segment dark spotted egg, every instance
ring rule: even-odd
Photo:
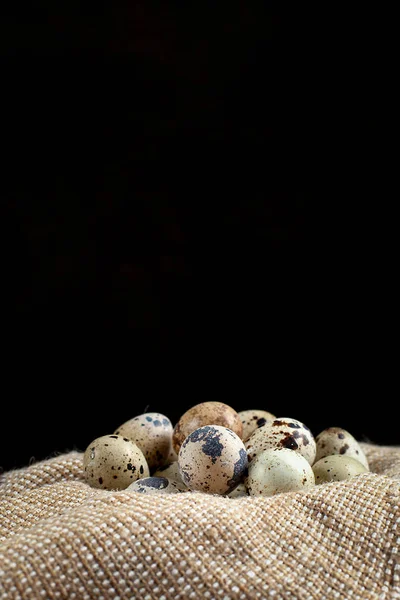
[[[133,482],[140,478],[149,476],[149,469],[145,458],[141,450],[132,441],[125,437],[117,435],[106,435],[95,439],[89,445],[84,453],[83,464],[86,482],[93,487],[105,489],[125,489]]]
[[[213,494],[227,494],[236,488],[242,481],[247,470],[248,460],[245,447],[239,436],[230,429],[215,425],[208,425],[197,429],[188,435],[181,446],[178,457],[179,468],[183,482],[192,490],[200,491]]]
[[[243,441],[246,441],[255,430],[267,423],[271,422],[276,419],[276,416],[266,411],[262,410],[246,410],[238,412],[238,414],[242,422],[243,429],[242,438]]]
[[[147,461],[150,471],[153,471],[166,463],[171,450],[173,426],[169,418],[162,414],[154,412],[139,415],[129,420],[116,429],[115,434],[121,435],[130,439],[141,449]]]
[[[173,494],[183,492],[176,483],[164,477],[159,477],[153,476],[138,480],[127,487],[127,491],[130,491],[147,494]]]
[[[193,406],[181,416],[174,428],[173,435],[173,446],[177,455],[183,442],[188,435],[198,428],[209,425],[215,425],[229,428],[241,438],[243,429],[242,422],[237,412],[230,406],[224,403],[215,401],[207,401]]]
[[[290,418],[279,418],[255,430],[245,444],[248,455],[249,461],[253,460],[261,451],[276,448],[283,448],[293,450],[300,454],[312,465],[315,459],[316,451],[316,444],[313,434],[307,426],[298,420]]]
[[[326,456],[338,454],[351,457],[357,460],[363,464],[365,468],[369,470],[369,467],[367,459],[361,447],[357,441],[347,430],[337,427],[330,427],[320,432],[316,437],[316,457],[315,462]]]

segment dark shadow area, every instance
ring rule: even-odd
[[[343,426],[360,439],[386,444],[400,443],[396,428],[377,419],[393,394],[393,358],[383,341],[394,310],[394,282],[375,250],[374,230],[352,225],[352,199],[372,190],[371,171],[363,160],[370,143],[380,135],[372,107],[359,102],[358,79],[352,72],[352,55],[342,58],[300,9],[289,14],[262,3],[232,5],[229,11],[205,4],[197,12],[177,3],[135,2],[116,7],[89,6],[85,13],[76,4],[58,3],[51,7],[40,3],[30,15],[4,14],[1,23],[2,86],[4,91],[2,143],[7,157],[3,164],[2,195],[8,215],[0,223],[6,247],[2,289],[6,305],[2,318],[3,364],[1,467],[8,469],[70,449],[84,450],[93,438],[112,431],[125,420],[145,410],[163,412],[175,423],[182,412],[198,401],[221,400],[240,410],[257,407],[302,420],[316,433],[327,426]],[[340,211],[338,202],[346,198],[346,207]]]

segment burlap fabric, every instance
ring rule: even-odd
[[[4,473],[0,479],[0,597],[9,600],[20,598],[79,599],[210,599],[341,599],[386,600],[400,598],[400,512],[399,507],[400,447],[385,447],[363,444],[373,471],[349,481],[318,486],[306,492],[283,494],[268,498],[249,497],[232,499],[195,493],[153,496],[124,491],[112,492],[92,489],[83,481],[82,454],[74,452],[32,465],[25,469]]]

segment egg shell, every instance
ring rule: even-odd
[[[249,494],[253,496],[272,496],[281,493],[307,489],[315,485],[314,473],[308,461],[300,454],[289,449],[283,448],[274,448],[260,452],[249,465],[248,474],[245,480],[245,484]]]
[[[340,481],[347,480],[361,473],[369,472],[368,471],[365,466],[357,460],[351,457],[344,455],[337,454],[328,456],[322,458],[315,463],[312,468],[314,473],[316,485],[333,481]]]
[[[138,480],[127,487],[127,491],[149,494],[172,494],[179,493],[182,491],[176,483],[164,477],[158,477],[153,476]]]
[[[279,418],[256,429],[250,437],[245,443],[248,454],[249,461],[252,461],[261,451],[269,449],[278,448],[290,449],[300,454],[312,465],[315,459],[316,451],[316,445],[314,437],[309,428],[303,423],[295,419],[289,418]]]
[[[173,446],[177,454],[179,454],[180,447],[188,435],[198,428],[209,425],[219,425],[230,429],[241,438],[243,429],[242,422],[238,414],[233,408],[226,404],[214,401],[210,401],[197,404],[184,413],[174,427],[173,436]]]
[[[237,487],[241,483],[246,472],[248,463],[247,454],[243,443],[239,436],[229,429],[221,426],[209,425],[195,430],[183,441],[178,457],[178,464],[182,479],[190,489],[213,494],[227,494]]]
[[[179,469],[178,461],[174,461],[174,462],[162,467],[156,471],[153,475],[155,477],[164,477],[170,480],[175,482],[182,491],[188,491],[187,487],[182,480],[181,475]]]
[[[154,471],[166,462],[170,453],[173,428],[172,424],[169,418],[162,414],[155,412],[150,412],[139,415],[127,421],[115,430],[115,434],[124,436],[133,441],[142,451],[147,461],[150,471]]]
[[[106,435],[95,439],[89,445],[85,451],[83,458],[83,464],[86,482],[92,487],[106,489],[124,489],[137,479],[149,476],[149,469],[145,458],[141,450],[132,441],[125,437],[117,435]]]
[[[329,427],[318,434],[315,439],[316,441],[316,455],[315,462],[326,456],[328,456],[336,454],[348,456],[358,460],[369,470],[369,465],[366,456],[358,442],[347,430],[339,427]]]
[[[255,430],[267,423],[271,422],[276,419],[276,416],[266,411],[262,410],[246,410],[238,412],[238,414],[242,422],[243,429],[242,436],[242,440],[246,441]]]
[[[248,496],[248,493],[246,487],[244,483],[240,483],[233,491],[228,494],[227,493],[227,497],[232,498],[236,498]]]

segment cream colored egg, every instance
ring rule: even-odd
[[[368,471],[365,466],[357,460],[351,457],[345,455],[335,454],[319,459],[312,467],[314,473],[316,485],[317,484],[333,481],[341,481],[349,479],[361,473],[369,472]]]
[[[198,428],[209,425],[216,425],[229,428],[241,438],[243,429],[241,420],[237,412],[230,406],[221,402],[210,401],[195,405],[183,414],[174,427],[173,436],[173,446],[177,455],[183,442],[188,435]]]
[[[91,442],[84,453],[83,464],[86,482],[93,487],[105,489],[124,489],[137,479],[149,476],[149,469],[145,458],[141,450],[132,441],[125,437],[117,435],[106,435],[95,439]]]
[[[367,459],[361,447],[355,438],[346,430],[339,427],[329,427],[318,434],[315,439],[316,441],[316,455],[315,462],[326,456],[328,456],[336,454],[348,456],[361,462],[369,471],[369,467]]]
[[[182,491],[176,483],[164,477],[157,477],[154,476],[138,480],[130,485],[126,490],[129,491],[147,494],[174,494],[179,493]]]
[[[178,461],[174,461],[174,462],[162,467],[156,471],[153,475],[155,477],[164,477],[170,480],[175,482],[182,491],[188,491],[187,487],[182,480],[181,475],[179,469]]]
[[[248,455],[249,461],[252,461],[258,454],[264,450],[276,448],[290,449],[303,456],[312,465],[315,459],[316,451],[316,445],[314,437],[309,428],[303,423],[295,419],[289,418],[279,418],[255,430],[245,444]]]
[[[249,494],[253,496],[271,496],[281,493],[302,490],[309,488],[315,485],[314,473],[308,461],[300,454],[289,449],[283,448],[273,448],[261,452],[255,457],[249,465],[248,474],[245,480],[245,484]]]
[[[128,438],[134,442],[142,451],[147,461],[150,471],[153,471],[163,465],[167,460],[171,450],[171,443],[173,428],[170,419],[164,415],[156,412],[152,412],[139,415],[129,420],[116,429],[115,433]]]
[[[188,435],[182,444],[178,457],[178,462],[182,480],[190,489],[213,494],[226,494],[232,491],[241,483],[246,472],[248,462],[247,455],[244,445],[239,436],[229,429],[221,426],[209,425],[197,429]]]
[[[266,411],[262,410],[246,410],[238,412],[238,414],[242,422],[243,429],[242,438],[243,441],[246,441],[255,430],[267,423],[271,422],[276,419],[276,416]]]

